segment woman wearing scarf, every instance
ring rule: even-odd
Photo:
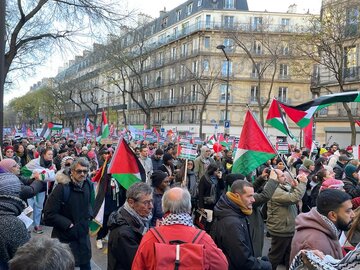
[[[55,181],[55,174],[56,168],[52,161],[53,159],[53,152],[52,148],[48,148],[44,149],[41,154],[39,158],[31,160],[28,164],[21,168],[21,174],[26,177],[30,177],[35,174],[39,173],[42,180],[47,182],[51,182]],[[28,203],[33,209],[34,229],[34,233],[40,234],[44,232],[43,231],[40,225],[41,218],[43,206],[45,198],[45,192],[41,192],[32,198],[28,199]]]
[[[205,174],[200,180],[199,185],[199,199],[198,203],[199,209],[207,213],[207,224],[205,230],[209,232],[212,222],[212,213],[215,205],[219,199],[225,187],[221,172],[216,165],[210,163]]]

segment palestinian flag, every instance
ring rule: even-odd
[[[53,131],[59,131],[63,129],[63,125],[58,123],[49,122],[48,124],[48,128]]]
[[[268,160],[276,156],[276,152],[266,136],[265,135],[262,129],[250,111],[248,109],[246,116],[244,124],[242,130],[232,169],[232,173],[239,173],[245,175],[250,173]]]
[[[110,164],[108,169],[108,173],[112,174],[112,177],[116,179],[126,190],[133,184],[140,181],[146,182],[146,176],[144,168],[135,154],[130,148],[127,143],[124,139],[120,139],[118,146],[113,156]]]
[[[108,123],[105,112],[104,110],[102,113],[102,116],[101,129],[99,133],[101,133],[98,136],[98,141],[101,141],[101,139],[105,139],[109,137],[110,133]]]
[[[277,129],[283,133],[288,136],[293,140],[297,141],[295,137],[291,132],[285,117],[281,109],[280,108],[279,104],[275,98],[274,98],[269,108],[268,114],[266,119],[266,123]]]
[[[352,92],[344,92],[328,95],[321,96],[318,98],[302,104],[295,106],[291,106],[284,103],[279,102],[280,105],[284,110],[290,119],[292,119],[299,127],[303,128],[309,125],[310,121],[313,116],[315,112],[320,110],[335,103],[344,102],[360,102],[360,91]]]

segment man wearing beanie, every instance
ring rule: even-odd
[[[17,216],[20,215],[26,206],[24,202],[19,197],[21,189],[21,182],[16,177],[8,177],[0,180],[0,186],[0,259],[0,269],[7,269],[8,261],[14,256],[17,249],[28,241],[30,237],[25,225]]]
[[[351,164],[347,164],[344,170],[345,172],[345,179],[343,180],[344,184],[344,188],[346,192],[347,193],[353,198],[359,197],[360,195],[360,188],[358,171],[357,167]]]
[[[217,246],[222,250],[227,258],[229,265],[229,270],[244,269],[253,269],[270,270],[272,266],[266,257],[259,259],[254,256],[253,246],[249,228],[248,217],[253,213],[252,205],[255,201],[254,196],[254,190],[252,184],[244,180],[237,180],[231,185],[231,190],[221,197],[214,208],[214,216],[215,218],[211,233]]]
[[[338,161],[337,161],[335,166],[334,166],[333,170],[335,174],[335,179],[342,180],[344,179],[344,169],[347,164],[351,159],[349,158],[345,155],[341,155],[338,157]]]
[[[164,192],[170,187],[170,180],[169,176],[165,172],[159,170],[155,171],[154,171],[151,177],[152,187],[154,188],[153,197],[153,205],[154,207],[152,211],[153,215],[150,224],[151,227],[155,227],[157,222],[161,220],[163,216],[162,203],[161,203]]]

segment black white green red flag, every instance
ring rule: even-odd
[[[291,138],[293,140],[297,141],[297,140],[290,130],[284,114],[281,109],[279,104],[277,100],[274,98],[271,103],[267,116],[266,121],[267,123],[280,131]]]
[[[135,154],[130,148],[125,140],[121,138],[112,159],[108,169],[108,173],[113,175],[111,176],[116,179],[126,190],[133,184],[137,182],[141,181],[145,182],[146,176],[144,168]]]
[[[305,103],[295,106],[291,106],[285,103],[278,102],[284,110],[288,117],[294,121],[299,127],[303,128],[310,124],[310,121],[314,114],[316,112],[322,109],[335,103],[344,102],[360,102],[360,91],[354,91],[350,92],[344,92],[333,94],[321,96],[320,97]]]
[[[239,173],[244,175],[248,174],[264,163],[268,160],[276,156],[276,152],[260,126],[250,111],[248,110],[246,114],[245,121],[242,130],[232,169],[232,173]]]

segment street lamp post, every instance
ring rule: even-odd
[[[230,60],[225,50],[225,46],[223,45],[219,45],[215,48],[222,50],[222,51],[224,54],[227,61],[227,83],[226,88],[225,105],[225,118],[224,125],[227,123],[228,123],[228,102],[229,84],[229,78],[230,64]],[[224,126],[224,133],[229,134],[229,127],[226,127]]]

